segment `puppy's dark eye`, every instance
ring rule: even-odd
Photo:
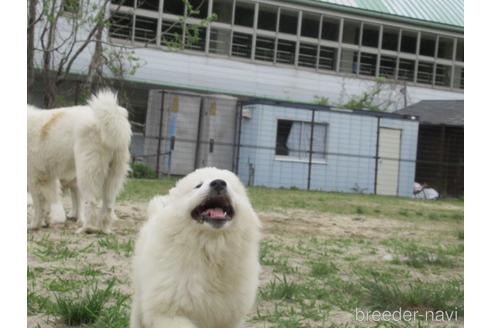
[[[203,184],[204,183],[199,183],[199,184],[195,186],[195,190],[196,189],[200,188]]]

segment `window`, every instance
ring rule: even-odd
[[[277,126],[276,145],[275,155],[292,157],[298,159],[308,159],[309,157],[311,136],[311,130],[313,130],[312,151],[312,159],[325,159],[326,150],[327,128],[327,124],[314,123],[314,125],[308,122],[304,122],[287,120],[278,120]]]
[[[395,78],[396,70],[396,57],[385,56],[381,56],[380,60],[379,75],[380,76],[393,79]]]
[[[434,64],[431,62],[424,62],[420,61],[418,65],[417,80],[418,83],[428,84],[432,84],[433,82],[433,70]]]
[[[262,4],[261,3],[259,7],[258,18],[258,29],[273,31],[275,32],[277,28],[278,7],[271,6]]]
[[[278,39],[277,44],[276,62],[279,63],[294,65],[295,63],[296,42],[287,40]]]
[[[185,41],[184,48],[187,49],[201,51],[205,51],[206,33],[206,28],[204,27],[189,25],[187,25],[188,30],[185,36]]]
[[[234,24],[236,25],[248,27],[253,27],[254,21],[254,3],[245,2],[237,1],[236,3],[234,20]]]
[[[379,26],[364,24],[363,26],[362,45],[368,47],[372,47],[377,48],[379,44]]]
[[[339,39],[339,30],[340,20],[329,17],[323,17],[321,38],[324,40],[333,41],[338,41]]]
[[[453,52],[454,40],[450,38],[443,37],[439,37],[439,44],[437,57],[439,58],[452,60],[453,58]]]
[[[415,60],[400,59],[399,63],[398,74],[398,78],[399,80],[408,81],[414,81],[415,71]]]
[[[230,24],[232,23],[232,15],[233,1],[227,0],[213,0],[212,4],[213,4],[212,12],[216,14],[217,16],[217,22],[225,23]]]
[[[357,21],[344,20],[343,33],[343,43],[359,45],[360,31],[360,27],[361,23]]]
[[[111,15],[109,30],[109,36],[112,38],[122,39],[127,40],[131,40],[132,35],[133,15],[112,12]]]
[[[135,36],[134,34],[135,41],[146,42],[155,42],[156,38],[157,24],[157,19],[150,18],[141,16],[136,16],[135,19]]]
[[[377,55],[373,54],[365,53],[361,53],[360,65],[359,72],[360,75],[375,76],[376,74],[377,59]]]
[[[436,66],[435,85],[440,86],[450,87],[451,83],[451,66],[446,65],[436,64]]]
[[[335,71],[336,67],[337,49],[335,48],[322,46],[320,47],[319,64],[319,69]]]
[[[258,36],[257,35],[256,42],[255,59],[257,60],[273,62],[274,60],[275,39],[270,37]]]
[[[185,8],[183,0],[166,0],[164,1],[163,12],[165,13],[182,16],[184,15]]]
[[[342,49],[340,63],[340,72],[346,73],[357,74],[358,72],[358,51],[357,51],[350,49]]]
[[[420,49],[419,54],[423,56],[435,57],[436,41],[436,35],[428,34],[421,34],[420,45]]]
[[[158,11],[159,9],[159,0],[137,0],[137,5],[136,3],[137,8],[155,11]]]
[[[385,26],[383,28],[382,49],[394,51],[398,51],[399,29],[398,29]]]
[[[209,1],[207,0],[188,0],[193,12],[192,13],[188,13],[191,17],[195,17],[203,19],[207,18],[208,14],[208,9]]]
[[[279,32],[289,34],[297,35],[298,17],[298,13],[299,12],[285,9],[282,8],[280,12]]]
[[[464,62],[464,39],[458,39],[457,42],[456,61]]]
[[[464,89],[464,68],[460,66],[455,66],[454,76],[453,83],[453,87],[456,88]]]
[[[231,31],[223,29],[211,28],[210,34],[210,38],[209,51],[211,53],[217,54],[228,55],[229,53],[231,38]]]
[[[240,57],[245,58],[251,58],[252,38],[252,36],[248,34],[235,32],[233,33],[232,48],[232,56]]]
[[[80,10],[80,1],[78,0],[63,0],[63,11],[66,13],[74,14],[78,14]]]
[[[182,44],[183,36],[183,32],[182,27],[180,22],[176,21],[167,21],[163,20],[161,27],[161,44],[168,46],[179,46]]]
[[[417,39],[417,32],[403,31],[402,34],[401,43],[401,47],[400,51],[402,52],[414,54],[416,53]]]
[[[134,0],[111,0],[111,3],[114,4],[124,6],[133,7],[134,5]]]
[[[304,67],[316,68],[317,47],[317,45],[315,44],[304,43],[300,43],[299,54],[298,65]]]
[[[305,37],[316,38],[316,40],[319,36],[319,34],[320,16],[318,15],[311,14],[304,12],[302,16],[301,35]]]

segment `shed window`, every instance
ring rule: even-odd
[[[317,39],[319,35],[320,16],[307,13],[303,13],[302,20],[301,31],[301,35],[305,37],[315,38]]]
[[[284,33],[297,35],[298,17],[298,12],[296,11],[289,10],[285,9],[281,9],[280,13],[279,32]]]
[[[275,39],[273,38],[261,36],[257,36],[256,41],[255,59],[257,60],[273,62],[274,61]]]
[[[458,38],[457,43],[456,60],[462,62],[464,61],[464,39],[459,39]]]
[[[382,49],[395,51],[399,50],[398,49],[399,30],[391,27],[384,26],[383,30]]]
[[[340,21],[337,19],[332,18],[328,17],[323,17],[322,30],[321,38],[324,40],[334,41],[338,41],[339,39],[339,29]]]
[[[417,39],[417,33],[413,32],[405,31],[403,31],[401,41],[401,47],[400,51],[402,52],[414,54],[416,53]]]
[[[348,44],[352,44],[359,45],[360,31],[360,27],[361,23],[357,21],[352,21],[346,20],[345,22],[344,20],[343,33],[343,42]]]
[[[237,1],[236,3],[234,19],[234,24],[236,25],[248,27],[253,27],[254,21],[254,3],[245,2]]]
[[[364,46],[377,48],[379,43],[379,26],[364,24],[363,28],[362,45]]]
[[[206,28],[199,26],[188,25],[188,31],[185,36],[185,43],[184,48],[187,49],[201,51],[205,51],[206,33]]]
[[[123,39],[127,40],[131,40],[132,30],[132,26],[133,16],[128,14],[116,13],[112,12],[109,29],[109,34],[111,38]]]
[[[455,66],[454,76],[453,81],[453,87],[456,88],[464,89],[464,68],[460,66]]]
[[[429,62],[419,62],[418,66],[417,81],[419,83],[428,84],[432,84],[433,82],[433,63]]]
[[[157,27],[157,19],[149,18],[141,16],[135,16],[135,41],[148,42],[155,42]]]
[[[134,5],[134,0],[111,0],[111,3],[114,4],[124,6],[133,7]]]
[[[426,56],[433,57],[435,56],[436,42],[436,35],[428,34],[423,34],[421,35],[420,46],[420,52],[419,50],[420,55]]]
[[[137,0],[137,8],[155,11],[158,11],[159,9],[159,0]]]
[[[212,28],[210,34],[210,39],[209,52],[212,53],[219,54],[228,55],[229,53],[231,38],[231,31],[229,30]]]
[[[299,50],[299,54],[298,65],[304,67],[316,68],[317,45],[316,44],[302,43],[301,42]]]
[[[440,37],[439,40],[438,54],[438,58],[447,59],[451,60],[452,58],[453,60],[453,52],[454,40],[450,38]]]
[[[287,40],[278,39],[277,44],[276,62],[278,63],[289,64],[293,65],[295,62],[296,42]]]
[[[169,46],[181,46],[183,37],[183,32],[182,27],[180,22],[168,21],[163,20],[161,28],[162,33],[161,34],[161,39],[162,44]]]
[[[322,46],[320,47],[319,64],[319,69],[329,70],[333,71],[336,69],[336,65],[337,49],[335,48]]]
[[[232,48],[232,56],[240,57],[245,58],[250,58],[251,56],[252,40],[252,36],[248,34],[235,32],[233,33]]]
[[[396,68],[396,57],[385,56],[381,56],[380,63],[379,72],[379,76],[383,76],[382,77],[394,79],[395,78]]]
[[[412,81],[414,80],[415,72],[415,60],[400,59],[399,63],[398,74],[398,78],[399,80],[408,81]]]
[[[258,29],[260,29],[272,31],[276,31],[277,25],[278,7],[271,6],[262,4],[261,3],[259,7],[258,18]]]
[[[233,1],[227,0],[213,0],[213,5],[212,12],[216,14],[217,16],[217,21],[220,22],[230,24],[232,23],[232,17]]]
[[[183,16],[185,8],[183,0],[165,0],[164,3],[163,9],[164,13],[166,13],[176,15]]]
[[[208,9],[209,1],[207,0],[188,0],[193,12],[191,13],[187,13],[192,17],[196,17],[204,19],[208,16]]]
[[[377,55],[373,54],[365,53],[361,53],[360,65],[359,74],[362,75],[375,76],[376,74],[377,59]]]
[[[435,85],[449,87],[451,83],[451,66],[438,64],[436,66]]]
[[[278,120],[277,126],[276,145],[275,155],[292,157],[298,159],[308,159],[309,155],[311,134],[311,129],[313,129],[312,152],[312,159],[324,159],[326,154],[327,124],[315,123],[313,125],[309,122],[305,122],[286,120]]]
[[[340,72],[346,73],[357,74],[358,72],[358,51],[357,51],[350,49],[342,49],[340,63]]]

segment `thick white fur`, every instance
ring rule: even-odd
[[[114,205],[116,197],[122,187],[128,168],[131,130],[126,109],[118,105],[116,94],[105,90],[92,97],[86,106],[77,106],[48,110],[41,110],[29,105],[27,111],[27,153],[28,187],[33,199],[34,215],[29,225],[29,229],[37,229],[43,224],[49,225],[52,217],[63,217],[58,220],[65,221],[65,215],[61,213],[59,192],[61,183],[70,188],[72,195],[72,215],[78,217],[82,223],[82,227],[79,231],[99,231],[110,232],[110,224],[114,214]],[[97,207],[102,202],[102,208]]]
[[[149,204],[149,219],[140,232],[136,247],[134,262],[134,293],[130,324],[130,328],[230,328],[239,327],[245,316],[254,304],[260,268],[258,260],[258,251],[260,235],[260,222],[249,201],[245,190],[238,178],[231,172],[214,168],[202,168],[181,179],[168,195],[155,197]],[[223,228],[215,229],[205,223],[198,223],[191,218],[190,213],[207,196],[209,189],[209,183],[217,178],[227,181],[227,189],[236,214]],[[201,183],[202,187],[194,188]]]

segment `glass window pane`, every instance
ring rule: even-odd
[[[219,29],[215,28],[211,28],[210,36],[209,53],[228,55],[229,53],[231,38],[231,31],[229,30]]]
[[[375,25],[372,25],[364,24],[363,28],[362,43],[363,46],[378,48],[379,38],[379,26]]]
[[[464,89],[464,68],[459,66],[455,66],[455,69],[453,81],[453,87],[455,88],[459,88]]]
[[[340,72],[346,73],[357,74],[358,51],[353,50],[349,49],[342,49],[340,63]]]
[[[361,54],[359,73],[360,75],[375,76],[376,74],[377,59],[377,55],[374,54],[362,53]]]
[[[195,17],[205,19],[208,15],[208,10],[209,0],[188,0],[193,12],[188,14],[192,17]]]
[[[258,18],[258,29],[260,29],[272,31],[276,31],[277,24],[278,8],[278,7],[271,6],[262,4],[261,3],[259,7]]]
[[[417,82],[419,83],[428,84],[432,84],[433,76],[433,68],[434,64],[430,62],[424,62],[420,61],[418,65]]]
[[[298,15],[298,11],[294,11],[285,9],[281,9],[280,13],[279,32],[284,33],[297,35]]]
[[[379,76],[381,76],[387,78],[394,79],[396,76],[396,57],[385,56],[381,56],[380,63],[379,72]]]
[[[137,8],[155,11],[158,11],[159,9],[159,0],[137,0]],[[134,2],[132,1],[125,1],[128,2]],[[117,1],[114,2],[118,3]]]
[[[439,37],[438,58],[453,60],[453,44],[454,40],[450,38],[443,37]]]
[[[383,30],[382,49],[397,51],[398,49],[399,29],[392,28],[390,27],[385,26],[384,25]]]
[[[318,68],[321,69],[335,71],[336,68],[337,50],[336,48],[321,46],[320,49],[319,61]]]
[[[404,31],[402,32],[401,47],[401,52],[409,53],[414,54],[416,53],[417,37],[417,32]]]
[[[451,66],[445,65],[436,64],[436,68],[435,85],[449,87],[451,86]]]
[[[255,59],[257,60],[273,62],[274,60],[275,39],[269,37],[257,36],[256,41]]]
[[[149,18],[148,17],[136,16],[135,19],[135,33],[134,37],[135,41],[146,42],[155,42],[157,27],[157,19]]]
[[[248,27],[253,27],[254,21],[254,3],[237,1],[236,4],[234,20],[234,24],[236,25]]]
[[[339,37],[339,29],[340,21],[337,19],[324,16],[326,17],[323,17],[322,29],[322,33],[321,38],[324,40],[334,41],[338,41]]]
[[[180,47],[182,42],[182,36],[183,32],[182,27],[180,22],[176,21],[175,22],[171,21],[167,21],[163,20],[161,28],[161,44],[168,46],[176,47]]]
[[[252,40],[252,36],[249,34],[235,32],[233,33],[232,50],[232,56],[247,58],[250,58],[251,56]]]
[[[279,63],[294,65],[295,63],[296,42],[287,40],[278,39],[277,43],[277,47],[276,62]]]
[[[310,14],[306,12],[304,12],[302,16],[301,35],[305,37],[318,38],[319,34],[320,16],[318,15]]]
[[[123,39],[127,40],[131,40],[133,20],[133,16],[128,14],[118,13],[112,12],[111,17],[109,29],[109,34],[111,38]]]
[[[185,37],[185,43],[184,48],[187,49],[200,51],[204,51],[205,49],[206,35],[206,28],[198,26],[192,26],[188,25],[188,29],[186,34]]]
[[[426,34],[422,33],[421,35],[420,46],[420,52],[419,50],[420,55],[433,57],[435,56],[436,42],[436,35],[430,34]]]
[[[415,72],[415,60],[400,59],[399,63],[398,74],[398,78],[399,80],[408,81],[412,81],[414,80]]]
[[[212,5],[212,12],[216,14],[217,16],[217,22],[220,22],[230,24],[232,23],[232,17],[233,1],[227,0],[213,0]]]
[[[317,45],[315,44],[304,43],[300,43],[299,54],[298,65],[304,67],[316,68]]]
[[[357,21],[344,20],[343,33],[343,38],[342,43],[353,44],[358,45],[359,43],[360,31],[360,27],[361,23]]]
[[[457,45],[456,60],[459,61],[464,62],[464,39],[458,39],[457,41]]]
[[[184,3],[182,0],[166,0],[164,1],[163,12],[166,13],[176,15],[183,16],[185,8]]]

